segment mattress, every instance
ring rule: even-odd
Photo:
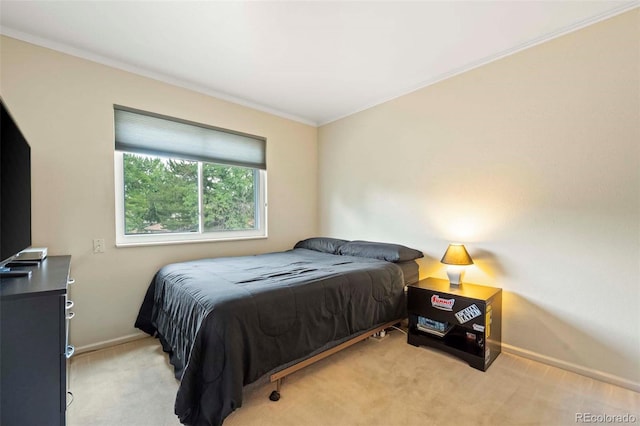
[[[401,269],[403,273],[403,277],[405,285],[413,284],[419,281],[419,266],[416,261],[411,261],[399,262],[395,264]]]

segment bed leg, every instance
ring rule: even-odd
[[[278,401],[280,398],[280,391],[282,380],[285,378],[281,378],[276,380],[276,390],[272,391],[272,392],[269,397],[270,400],[276,402],[274,401]]]

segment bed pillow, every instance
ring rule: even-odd
[[[393,262],[402,262],[424,257],[423,253],[419,251],[402,245],[386,243],[363,241],[351,241],[340,246],[338,250],[338,254],[343,255],[363,257],[373,258]]]
[[[349,242],[346,240],[338,239],[334,238],[322,237],[314,237],[299,241],[293,248],[301,248],[327,253],[334,254],[338,254],[338,250],[343,244]]]

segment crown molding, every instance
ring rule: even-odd
[[[602,13],[577,22],[529,41],[489,56],[480,59],[407,88],[394,95],[371,102],[350,112],[320,122],[285,112],[200,85],[168,75],[102,56],[83,49],[79,49],[66,44],[53,41],[4,26],[0,27],[0,34],[26,42],[97,63],[176,86],[246,107],[311,126],[318,127],[331,123],[416,91],[514,54],[618,15],[640,7],[640,0],[634,0]]]
[[[513,47],[469,63],[465,65],[427,80],[403,90],[399,94],[390,96],[370,103],[349,113],[344,114],[328,120],[319,122],[317,126],[320,127],[342,119],[414,92],[442,81],[472,70],[511,55],[576,31],[599,22],[640,7],[640,0],[635,0],[610,10],[564,27]]]
[[[79,49],[66,44],[57,42],[17,30],[3,25],[0,29],[0,34],[9,37],[76,57],[162,82],[246,107],[304,124],[317,127],[317,122],[309,119],[291,114],[257,103],[214,90],[210,88],[164,74],[99,55],[83,49]]]

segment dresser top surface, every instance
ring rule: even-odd
[[[46,258],[36,266],[18,268],[32,271],[31,277],[22,277],[0,278],[0,297],[3,299],[12,297],[33,296],[43,293],[58,293],[62,294],[66,293],[71,256],[50,256]]]

